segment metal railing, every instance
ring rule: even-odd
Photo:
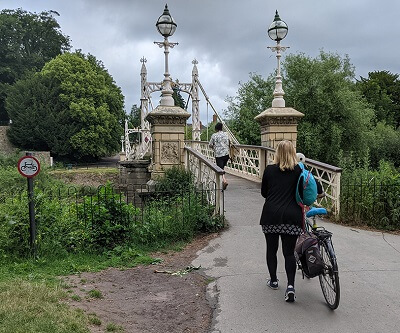
[[[391,230],[400,230],[400,180],[394,180],[378,181],[374,178],[369,180],[357,179],[352,179],[344,181],[341,187],[341,205],[340,220],[346,223],[365,225],[365,224],[375,228]]]
[[[161,240],[170,241],[183,240],[199,232],[217,231],[224,226],[223,209],[221,215],[213,215],[214,207],[209,202],[210,197],[216,197],[219,191],[210,189],[197,188],[192,185],[179,191],[162,189],[145,185],[128,187],[122,191],[109,185],[96,187],[65,187],[44,191],[36,191],[34,197],[36,220],[36,239],[35,246],[39,253],[51,250],[53,245],[68,251],[81,250],[87,248],[112,249],[116,246],[133,243],[149,243]],[[12,236],[15,247],[0,243],[0,251],[17,251],[28,248],[25,244],[29,238],[28,229],[19,222],[21,214],[17,209],[13,208],[0,225],[0,230]],[[24,190],[14,194],[10,193],[3,196],[0,192],[0,200],[1,210],[7,207],[27,207],[27,195]]]
[[[259,146],[235,144],[233,147],[233,155],[225,168],[225,172],[256,182],[260,182],[266,166],[273,163],[275,150],[271,148]],[[326,207],[334,216],[338,217],[340,212],[340,178],[342,170],[337,167],[310,159],[307,159],[305,164],[315,177],[321,184],[326,194],[326,196],[317,200],[316,205]],[[210,161],[215,161],[214,152],[206,141],[185,141],[186,145],[197,151]]]

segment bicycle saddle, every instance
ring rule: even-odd
[[[324,208],[317,208],[313,207],[306,213],[306,217],[311,217],[317,215],[325,215],[327,214],[327,210]]]

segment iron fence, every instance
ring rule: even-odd
[[[368,181],[362,179],[342,182],[340,199],[341,205],[340,220],[347,223],[365,225],[388,230],[400,230],[400,181],[378,181],[374,178]]]
[[[162,241],[176,241],[188,239],[197,233],[215,231],[224,226],[224,212],[215,213],[215,206],[208,201],[210,191],[217,191],[194,186],[178,191],[170,191],[161,189],[156,186],[141,185],[124,188],[115,188],[110,185],[104,185],[97,188],[73,186],[55,189],[50,191],[36,191],[34,196],[36,225],[36,248],[38,254],[53,251],[81,251],[86,249],[105,250],[132,243],[149,244]],[[0,210],[13,207],[0,229],[0,235],[8,230],[10,235],[18,235],[19,240],[11,241],[9,247],[16,251],[29,253],[28,237],[28,201],[26,193],[22,192],[17,195],[0,196]],[[26,208],[26,212],[21,213],[21,209]],[[7,251],[0,246],[0,250]],[[25,222],[19,223],[18,219]]]

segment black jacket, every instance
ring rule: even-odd
[[[262,180],[261,191],[262,196],[266,199],[263,208],[260,221],[260,225],[272,225],[287,224],[296,225],[302,228],[302,223],[303,217],[302,208],[297,204],[295,196],[295,191],[299,177],[301,173],[301,169],[297,164],[293,170],[289,170],[281,171],[278,165],[274,164],[267,166],[264,172]]]

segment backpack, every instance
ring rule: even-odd
[[[303,163],[299,162],[298,164],[302,170],[297,183],[296,190],[296,200],[299,205],[304,205],[309,206],[313,204],[317,198],[317,186],[316,181],[314,177],[311,172],[304,168]],[[299,191],[299,186],[302,186],[303,190],[303,197],[301,198]]]
[[[321,255],[317,237],[309,232],[307,232],[300,235],[297,241],[295,249],[295,254],[300,262],[304,273],[307,277],[312,278],[319,275],[323,272],[324,268],[324,264]]]

